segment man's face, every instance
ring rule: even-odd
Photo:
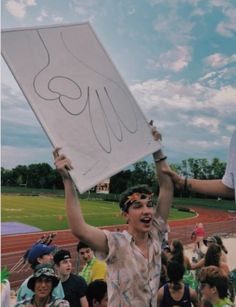
[[[50,277],[42,276],[38,278],[35,283],[34,290],[36,297],[37,297],[41,299],[45,298],[49,296],[53,288],[53,286],[52,279]]]
[[[78,253],[80,262],[81,263],[83,264],[84,262],[85,264],[93,258],[93,251],[89,248],[81,248]]]
[[[66,259],[62,260],[61,260],[57,266],[56,264],[56,267],[60,275],[65,277],[70,275],[71,271],[72,271],[72,267],[71,258]]]
[[[37,258],[37,261],[41,264],[52,264],[53,262],[53,257],[52,253],[48,253],[50,254],[41,255],[43,256]]]
[[[147,197],[146,198],[137,200],[133,202],[130,206],[128,210],[128,212],[124,212],[124,215],[128,222],[129,226],[133,230],[139,232],[147,232],[151,230],[153,219],[154,211],[153,206],[153,202],[150,197],[150,196],[146,194],[141,194]]]

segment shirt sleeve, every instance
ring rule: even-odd
[[[109,261],[113,262],[117,257],[118,259],[118,253],[122,253],[122,247],[125,245],[121,243],[124,241],[124,234],[119,232],[113,232],[105,230],[103,230],[105,234],[107,239],[109,252],[106,254],[98,252],[95,253],[98,258],[107,262],[108,263]]]

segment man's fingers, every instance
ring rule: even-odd
[[[59,156],[59,152],[61,149],[61,147],[56,147],[53,151],[53,153],[54,159],[58,157]]]

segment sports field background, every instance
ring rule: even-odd
[[[56,230],[67,229],[68,225],[65,211],[64,196],[49,196],[45,195],[30,196],[26,196],[11,194],[2,195],[2,222],[18,222],[37,227],[45,231],[48,230]],[[86,221],[90,224],[96,226],[103,226],[124,224],[124,220],[120,213],[118,202],[112,202],[100,200],[82,199],[81,204],[82,210]],[[219,201],[211,199],[198,199],[190,198],[186,199],[182,198],[180,199],[175,199],[174,204],[178,209],[172,208],[169,216],[169,220],[193,217],[194,213],[183,211],[185,207],[194,206],[201,206],[228,210],[232,208],[235,209],[235,204],[231,201]]]
[[[67,229],[68,227],[65,210],[64,197],[33,196],[6,195],[2,195],[2,222],[18,222],[37,227],[45,231],[48,230],[56,230]],[[118,203],[99,200],[90,200],[82,199],[81,204],[82,210],[86,221],[90,224],[96,226],[103,226],[124,224],[124,220],[120,212]],[[168,219],[180,219],[188,217],[193,217],[194,213],[185,212],[175,209],[171,209],[171,213]]]

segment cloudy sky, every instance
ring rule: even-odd
[[[147,118],[152,119],[163,134],[165,149],[170,162],[179,162],[187,158],[209,158],[218,157],[222,160],[226,161],[229,141],[236,124],[236,4],[234,0],[67,0],[2,0],[2,28],[13,28],[89,21],[125,81],[129,87]],[[11,168],[17,165],[44,162],[52,163],[51,154],[52,148],[46,136],[4,62],[2,63],[2,167]]]

